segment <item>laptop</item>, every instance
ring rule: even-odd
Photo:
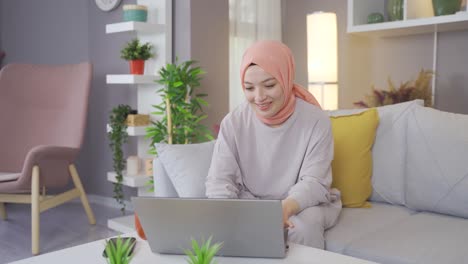
[[[229,199],[199,199],[177,198],[145,197],[132,197],[132,202],[140,220],[150,247],[153,252],[165,254],[185,254],[184,250],[191,250],[191,238],[195,239],[200,243],[212,237],[212,244],[222,242],[222,247],[216,255],[221,256],[274,258],[285,258],[287,246],[287,231],[283,226],[281,200],[251,200]]]

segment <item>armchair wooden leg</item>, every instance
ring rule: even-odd
[[[35,255],[39,254],[39,249],[40,219],[40,210],[39,205],[40,199],[39,201],[40,194],[39,196],[40,191],[39,182],[39,168],[37,165],[33,167],[32,175],[31,192],[31,213],[32,219],[31,217],[32,229],[32,254]]]
[[[7,218],[7,215],[5,205],[4,203],[0,202],[0,217],[4,220],[8,219]]]
[[[79,190],[80,194],[80,197],[81,201],[86,213],[90,224],[94,225],[96,222],[94,215],[90,206],[85,192],[83,187],[79,176],[75,166],[73,165],[75,164],[71,164],[70,166],[69,164],[69,171],[73,180],[75,187]]]

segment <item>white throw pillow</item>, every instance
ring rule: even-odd
[[[406,157],[406,130],[408,115],[412,108],[423,105],[423,100],[415,100],[407,102],[401,103],[381,107],[377,107],[379,115],[379,125],[376,132],[376,138],[372,149],[373,165],[372,183],[373,191],[369,200],[372,201],[384,202],[392,204],[405,205],[405,171]],[[338,110],[329,112],[330,116],[348,115],[358,113],[367,109],[352,109],[350,110]]]
[[[206,143],[192,144],[175,144],[171,145],[162,143],[156,143],[155,146],[157,150],[159,159],[171,181],[179,197],[188,198],[199,198],[206,197],[205,190],[205,182],[211,162],[215,141],[204,142]]]
[[[407,180],[406,199],[408,207],[412,209],[421,210],[453,215],[461,217],[468,218],[468,115],[444,112],[430,108],[418,107],[412,109],[409,116],[408,129]]]

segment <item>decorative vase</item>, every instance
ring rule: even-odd
[[[130,66],[130,72],[131,74],[142,75],[144,74],[144,65],[145,61],[143,60],[131,60],[130,62],[129,60]]]
[[[388,0],[387,5],[387,11],[390,22],[391,21],[403,20],[403,9],[404,1],[402,0]]]
[[[453,14],[460,10],[462,0],[432,0],[435,17],[436,16]]]
[[[123,20],[126,21],[135,21],[146,22],[147,20],[147,7],[143,5],[124,5],[123,8]]]
[[[384,16],[380,13],[372,13],[370,14],[369,14],[367,18],[367,22],[368,24],[379,23],[384,22]]]

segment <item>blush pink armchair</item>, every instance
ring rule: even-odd
[[[45,65],[9,64],[0,70],[0,135],[0,217],[7,219],[5,203],[30,203],[32,219],[32,254],[39,254],[39,237],[40,213],[76,198],[80,198],[88,218],[90,224],[95,224],[95,219],[74,164],[82,143],[85,128],[92,69],[90,62],[70,65]],[[75,186],[70,190],[52,195],[47,194],[48,190],[62,191],[71,178]]]

